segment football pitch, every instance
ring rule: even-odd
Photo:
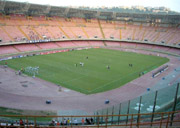
[[[85,49],[83,50],[78,50],[53,54],[32,56],[30,57],[19,58],[10,60],[7,60],[8,66],[14,69],[19,70],[30,66],[33,67],[39,66],[39,74],[37,77],[73,90],[86,94],[90,94],[102,92],[117,88],[139,77],[140,73],[146,73],[152,70],[169,61],[169,59],[156,56],[139,54],[137,53],[117,51],[118,50],[100,49]],[[132,63],[132,66],[128,65]],[[2,64],[5,62],[0,62]],[[109,65],[109,69],[107,68]]]

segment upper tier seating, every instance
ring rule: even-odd
[[[18,29],[18,26],[3,26],[5,30],[8,34],[11,40],[14,41],[19,41],[19,42],[23,40],[24,36],[22,32]]]
[[[175,27],[165,27],[151,26],[148,24],[142,23],[144,24],[136,23],[128,24],[124,22],[116,21],[105,21],[101,20],[93,19],[86,20],[81,18],[76,18],[68,19],[57,17],[52,17],[46,20],[45,16],[37,17],[27,17],[27,18],[23,15],[19,14],[15,15],[7,16],[0,15],[0,39],[2,40],[0,43],[14,42],[28,40],[38,40],[46,38],[49,39],[59,39],[63,38],[72,39],[77,38],[75,39],[82,38],[95,38],[118,39],[129,40],[148,41],[158,43],[163,43],[173,45],[180,45],[180,29]]]

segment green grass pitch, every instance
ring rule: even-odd
[[[117,88],[139,77],[139,72],[148,72],[169,61],[169,59],[156,56],[146,55],[129,52],[124,52],[115,50],[103,49],[87,49],[89,50],[72,51],[60,53],[51,54],[47,55],[42,55],[30,57],[14,59],[7,61],[9,67],[17,70],[30,66],[34,67],[35,66],[39,66],[39,73],[38,77],[56,84],[63,86],[67,88],[72,89],[85,94],[90,94],[107,91],[113,89]],[[83,68],[80,64],[80,62],[84,63]],[[133,64],[133,66],[129,68],[129,64]],[[107,69],[107,65],[109,65],[111,69]],[[0,62],[2,64],[5,62]],[[88,55],[88,59],[86,58]]]

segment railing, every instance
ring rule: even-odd
[[[129,115],[133,114],[134,116],[139,114],[146,113],[151,113],[149,114],[160,112],[164,112],[179,111],[180,109],[180,92],[179,83],[176,84],[176,83],[170,86],[164,84],[162,85],[156,85],[164,88],[158,90],[155,86],[153,89],[153,87],[151,88],[152,90],[147,90],[147,94],[143,93],[145,94],[141,96],[131,100],[123,102],[119,104],[106,108],[98,110],[95,113],[94,111],[94,115],[125,115],[123,114]],[[173,73],[175,73],[180,74],[176,71],[172,72],[169,76],[165,76],[167,77],[166,79],[168,80],[168,77],[172,77],[172,74],[177,75]],[[117,121],[118,121],[117,117],[112,120]],[[150,118],[152,121],[155,116],[154,116]],[[126,120],[125,116],[123,120]],[[163,79],[161,82],[164,81]],[[157,90],[157,91],[152,91],[155,90]]]
[[[33,127],[37,128],[46,127],[93,127],[131,127],[139,127],[143,126],[149,127],[153,126],[158,127],[180,126],[180,111],[175,111],[173,112],[164,112],[156,113],[136,114],[115,115],[99,115],[79,116],[40,116],[20,115],[0,115],[0,126],[1,128],[10,127]],[[18,119],[22,119],[21,125],[18,121],[13,121]],[[42,120],[52,119],[55,121],[44,121]],[[61,123],[58,125],[57,121]],[[84,121],[81,120],[84,119]]]

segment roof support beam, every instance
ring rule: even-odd
[[[30,8],[31,4],[27,2],[23,9],[22,8],[23,12],[28,12],[29,8]]]
[[[1,0],[0,3],[0,10],[3,11],[4,11],[4,9],[6,2],[5,0]]]
[[[98,18],[100,16],[101,12],[99,11],[97,11],[96,17]]]
[[[64,14],[66,17],[69,12],[70,8],[66,8]]]
[[[116,19],[116,12],[113,12],[112,18],[115,19]]]
[[[44,11],[45,14],[48,14],[50,12],[51,8],[51,6],[49,4],[46,9]]]

